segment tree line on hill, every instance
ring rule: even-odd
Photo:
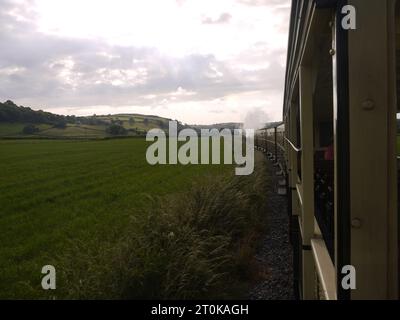
[[[0,122],[14,123],[21,122],[19,123],[42,124],[47,124],[52,125],[59,128],[64,128],[68,123],[73,124],[100,125],[108,125],[108,122],[102,120],[95,117],[83,117],[69,116],[59,115],[48,112],[42,110],[36,111],[28,107],[18,106],[12,101],[9,100],[3,103],[0,102]]]
[[[106,133],[113,135],[126,135],[130,132],[141,134],[146,131],[135,128],[130,128],[128,129],[124,127],[124,121],[117,118],[113,119],[109,114],[110,120],[105,120],[95,115],[87,117],[79,117],[72,115],[67,116],[55,114],[41,110],[36,111],[28,107],[20,106],[16,105],[13,101],[9,100],[3,103],[0,102],[0,123],[26,123],[25,127],[23,128],[22,133],[30,135],[38,132],[41,130],[36,126],[39,124],[48,124],[55,128],[63,129],[67,127],[68,124],[87,125],[101,125],[106,127]],[[151,120],[160,128],[164,129],[168,127],[168,123],[160,119]],[[133,126],[137,121],[134,117],[130,117],[128,121],[129,126]],[[147,128],[150,124],[149,118],[143,118],[143,123]]]

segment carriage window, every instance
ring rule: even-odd
[[[314,181],[315,217],[332,260],[334,263],[334,147],[333,124],[333,88],[332,57],[328,54],[331,47],[332,37],[329,29],[323,35],[323,38],[318,49],[319,51],[318,55],[319,59],[316,74],[316,84],[313,103],[314,108]]]

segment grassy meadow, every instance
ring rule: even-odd
[[[86,141],[60,140],[0,140],[0,298],[147,298],[192,298],[210,296],[221,285],[221,281],[240,271],[253,245],[254,227],[260,225],[260,202],[254,201],[258,194],[252,189],[254,176],[248,178],[247,182],[233,181],[234,168],[226,165],[164,166],[151,166],[147,164],[145,155],[148,142],[140,138],[122,139]],[[55,265],[57,272],[57,291],[45,291],[41,289],[41,267],[48,264]],[[221,271],[222,266],[232,265],[232,259],[239,259],[236,270]],[[173,270],[184,278],[173,280]],[[256,212],[253,220],[244,217],[253,211]],[[203,270],[198,269],[203,261]],[[164,230],[168,224],[171,230]],[[195,278],[188,279],[189,274]]]

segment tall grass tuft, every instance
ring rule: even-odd
[[[115,234],[112,240],[94,240],[90,243],[75,243],[60,259],[59,267],[62,285],[59,298],[88,299],[184,299],[241,298],[246,284],[256,275],[253,259],[258,238],[265,227],[265,184],[267,183],[263,168],[259,167],[256,173],[247,177],[212,177],[193,184],[192,188],[177,195],[161,198],[148,198],[152,203],[152,209],[139,217],[132,217],[131,221],[124,232]]]

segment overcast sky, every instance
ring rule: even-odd
[[[0,0],[0,101],[13,100],[18,104],[57,113],[82,115],[120,113],[135,113],[154,114],[180,120],[186,123],[210,123],[251,120],[262,121],[277,120],[281,118],[290,4],[288,0]]]

